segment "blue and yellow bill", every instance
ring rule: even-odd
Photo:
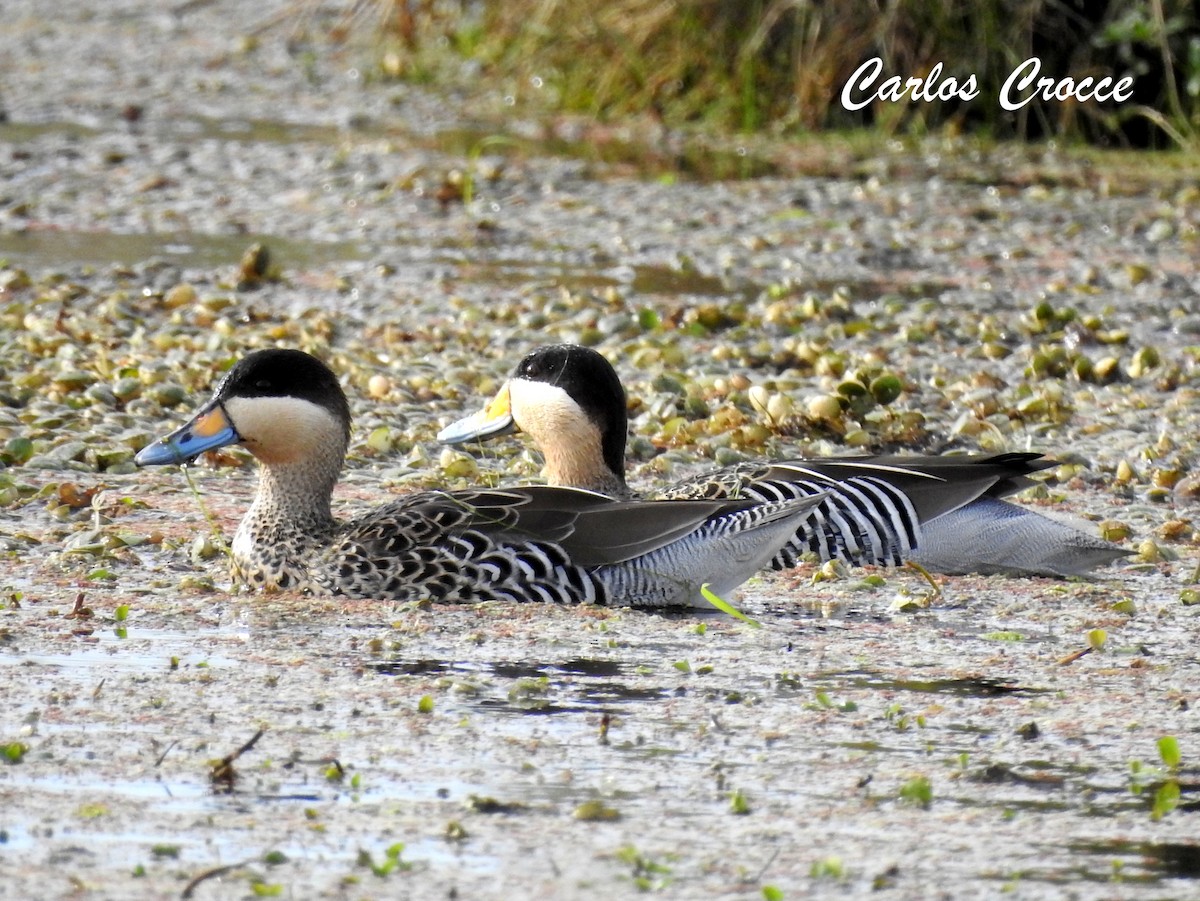
[[[214,402],[204,408],[188,422],[175,431],[142,449],[135,457],[135,463],[140,466],[187,463],[204,452],[239,442],[241,438],[229,419],[222,405]]]

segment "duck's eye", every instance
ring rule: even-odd
[[[536,378],[541,374],[542,368],[538,361],[527,361],[522,367],[522,374],[526,376]]]
[[[267,379],[261,379],[255,382],[255,386],[257,389],[264,390],[270,390],[273,386],[271,381]]]

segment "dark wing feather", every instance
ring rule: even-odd
[[[575,563],[587,567],[618,563],[651,553],[692,533],[710,519],[742,510],[754,505],[747,501],[664,500],[660,501],[615,501],[608,506],[591,509],[581,514],[576,533],[559,543]]]
[[[500,542],[518,545],[530,542],[550,543],[560,546],[575,566],[590,567],[618,563],[648,554],[692,532],[712,517],[742,510],[753,505],[751,501],[618,501],[590,491],[547,486],[508,489],[423,492],[379,508],[352,524],[344,536],[358,543],[367,553],[384,555],[414,546],[435,544],[447,537],[474,531]]]
[[[503,521],[497,521],[492,507],[481,504],[480,492],[450,492],[452,499],[473,505],[477,511],[469,525],[492,535],[517,539],[554,542],[562,548],[575,565],[590,567],[618,563],[650,553],[689,534],[713,517],[738,511],[752,505],[751,501],[615,501],[603,495],[584,490],[547,486],[533,486],[503,491],[484,492],[486,499],[497,497],[506,515]]]
[[[994,455],[923,457],[901,455],[835,458],[786,462],[772,467],[819,474],[839,480],[855,476],[874,475],[903,491],[911,499],[920,522],[926,522],[983,496],[1004,497],[1036,484],[1028,475],[1058,465],[1036,453],[1006,453]],[[767,479],[777,477],[787,480],[783,472],[768,474]]]

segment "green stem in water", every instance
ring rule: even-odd
[[[198,507],[209,527],[210,533],[216,547],[230,561],[232,574],[236,583],[246,587],[248,584],[241,574],[222,529],[207,507],[201,494],[190,473],[190,467],[185,464],[180,467]]]
[[[700,589],[702,596],[714,607],[724,613],[740,620],[755,628],[761,628],[761,623],[738,610],[710,589],[709,583],[704,583]]]

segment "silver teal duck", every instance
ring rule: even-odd
[[[744,463],[703,473],[665,488],[657,497],[750,498],[763,502],[825,494],[811,515],[771,563],[772,568],[788,568],[807,555],[859,564],[891,565],[910,560],[941,574],[971,572],[1058,576],[1079,575],[1130,552],[1002,498],[1034,484],[1029,475],[1058,464],[1036,453],[1006,453],[994,455],[906,455],[845,457]],[[604,355],[582,346],[563,344],[540,347],[523,358],[512,375],[482,411],[445,427],[438,438],[453,445],[519,431],[527,433],[544,457],[543,477],[551,485],[579,487],[626,499],[635,497],[626,482],[624,457],[628,425],[626,394],[617,374]]]
[[[231,548],[235,573],[251,587],[402,601],[540,601],[648,607],[708,606],[700,595],[703,584],[719,594],[733,590],[767,563],[790,538],[818,499],[804,498],[767,503],[744,499],[619,502],[593,491],[545,486],[491,490],[421,491],[384,504],[349,522],[336,519],[330,503],[343,466],[351,432],[351,409],[334,373],[321,360],[295,349],[263,349],[244,356],[219,382],[211,399],[186,424],[138,452],[138,465],[187,464],[204,451],[235,444],[245,448],[258,460],[260,475],[256,497],[239,525]]]

